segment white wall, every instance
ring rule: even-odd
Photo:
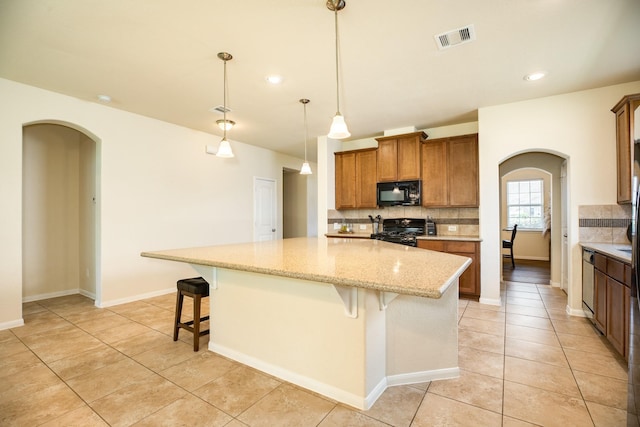
[[[81,130],[97,142],[97,160],[98,190],[96,206],[99,225],[97,255],[100,261],[97,271],[97,304],[108,305],[174,288],[175,280],[195,274],[188,266],[140,258],[140,251],[250,241],[253,234],[253,217],[252,182],[253,176],[275,179],[278,183],[278,201],[282,200],[282,168],[298,168],[302,160],[246,144],[232,141],[236,158],[222,159],[204,153],[205,144],[217,146],[219,137],[6,80],[0,79],[0,192],[4,206],[0,225],[0,329],[21,324],[22,280],[22,126],[37,122],[48,122],[66,124]],[[282,236],[282,211],[278,209],[278,238]]]
[[[623,95],[640,92],[640,81],[626,84],[509,104],[483,108],[479,109],[480,213],[480,233],[483,240],[481,257],[482,273],[482,289],[481,302],[496,303],[500,301],[500,258],[501,254],[499,205],[499,164],[515,154],[533,150],[553,153],[568,158],[568,172],[567,179],[569,266],[569,306],[578,313],[581,303],[581,273],[578,222],[578,204],[616,204],[615,120],[610,108],[618,102]]]

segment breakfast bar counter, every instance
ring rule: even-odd
[[[458,376],[457,349],[457,313],[458,278],[471,262],[469,258],[373,240],[319,237],[289,239],[239,244],[143,252],[144,257],[189,263],[210,285],[210,350],[359,409],[368,409],[388,386],[421,382]]]

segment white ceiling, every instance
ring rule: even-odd
[[[315,136],[326,135],[336,109],[334,15],[325,7],[325,0],[33,0],[0,0],[0,77],[96,102],[99,94],[112,96],[111,106],[221,136],[214,122],[223,117],[208,110],[223,103],[223,63],[216,54],[225,50],[235,57],[228,64],[228,118],[237,122],[228,138],[303,158],[304,150],[303,108],[298,99],[308,97],[309,159],[315,159]],[[354,139],[383,134],[382,130],[413,126],[419,129],[477,120],[477,108],[632,81],[640,80],[640,0],[347,0],[346,8],[339,13],[341,77],[341,109]],[[474,24],[477,40],[442,51],[438,50],[433,35],[470,24]],[[541,69],[549,74],[542,81],[526,82],[522,76]],[[275,72],[285,79],[280,86],[269,85],[264,77]]]

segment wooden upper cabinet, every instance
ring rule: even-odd
[[[640,105],[640,94],[633,94],[624,97],[610,110],[616,114],[616,144],[617,166],[617,202],[620,204],[627,204],[632,202],[632,174],[634,130],[634,120],[635,114],[640,114],[640,111],[636,111]],[[635,129],[635,132],[640,132],[640,129]]]
[[[448,162],[449,174],[449,206],[479,206],[478,196],[479,190],[479,182],[478,175],[479,171],[478,146],[478,141],[477,134],[451,138],[449,142]]]
[[[478,156],[478,134],[460,136],[430,140],[422,144],[422,205],[426,207],[479,207],[479,184],[478,173],[479,169]]]
[[[380,182],[395,181],[397,180],[397,142],[396,138],[391,140],[379,141],[378,149],[377,170],[377,176]]]
[[[371,149],[369,150],[363,150],[356,152],[355,166],[356,174],[356,208],[377,208],[377,149]]]
[[[351,151],[335,153],[335,208],[338,210],[343,209],[366,208],[375,208],[377,204],[376,185],[376,161],[377,157],[375,148],[370,149],[356,150]]]
[[[422,204],[425,206],[446,206],[448,203],[448,174],[447,169],[448,147],[448,143],[447,139],[437,139],[428,141],[422,145]]]
[[[341,209],[356,208],[356,203],[355,193],[356,191],[356,180],[355,153],[351,152],[343,152],[339,153],[335,153],[335,207],[337,210]]]
[[[416,132],[414,133],[376,138],[378,142],[377,175],[378,182],[389,182],[398,181],[417,180],[421,179],[421,152],[420,145],[428,136],[423,132]]]

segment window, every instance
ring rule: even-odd
[[[507,223],[508,227],[512,227],[517,223],[519,228],[528,229],[542,229],[543,225],[543,179],[507,181],[507,213],[508,219]]]

